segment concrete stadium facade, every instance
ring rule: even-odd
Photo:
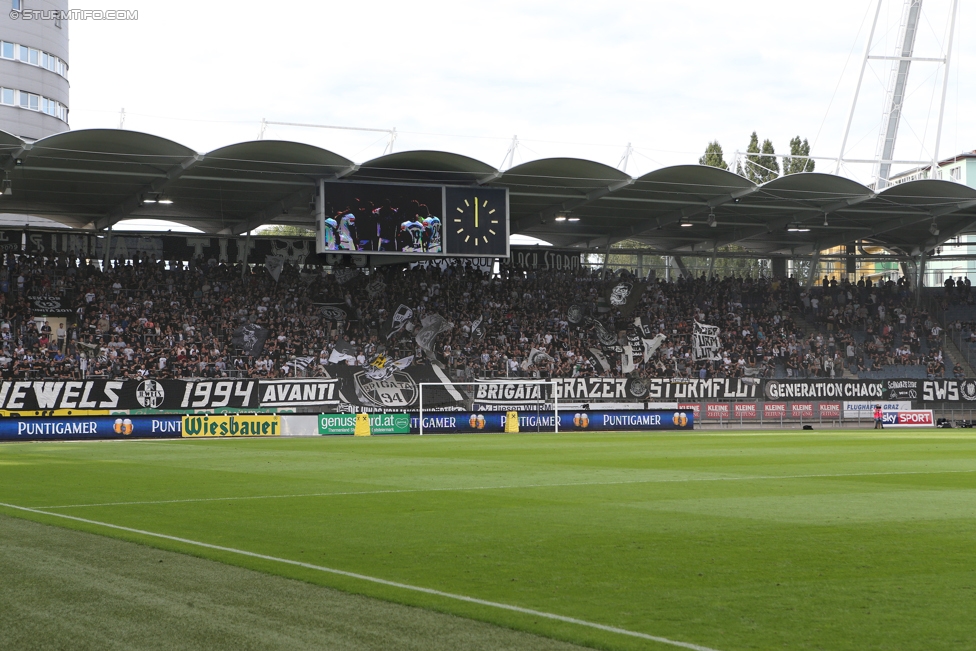
[[[33,141],[68,130],[69,84],[68,80],[69,20],[56,17],[59,12],[68,10],[68,0],[0,0],[0,130],[16,135],[27,141]]]

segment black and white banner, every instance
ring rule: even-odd
[[[65,296],[29,296],[28,298],[32,314],[36,316],[67,316],[75,314],[72,297],[69,295]]]
[[[238,328],[233,332],[232,341],[233,345],[242,350],[244,355],[254,357],[260,356],[262,352],[269,333],[267,329],[252,323],[248,323]]]
[[[716,361],[721,359],[719,352],[721,348],[721,343],[719,337],[720,327],[703,324],[697,321],[694,322],[693,343],[693,359],[696,361]]]
[[[806,380],[766,380],[763,392],[767,400],[812,399],[855,399],[859,398],[876,399],[883,399],[887,397],[887,391],[884,380],[826,380],[808,379]]]
[[[192,381],[170,380],[143,380],[13,381],[0,382],[0,410],[20,411],[77,410],[133,410],[249,408],[261,406],[257,379],[242,380],[214,380]]]
[[[325,320],[336,322],[346,322],[351,320],[350,308],[344,303],[331,303],[329,304],[323,304],[319,305],[320,309],[320,313]]]
[[[339,379],[324,379],[292,380],[261,380],[260,385],[260,406],[264,408],[271,407],[285,408],[290,407],[314,407],[337,406],[340,401],[338,386]]]
[[[381,334],[385,340],[388,340],[401,331],[413,317],[414,313],[410,307],[404,304],[400,304],[389,316],[384,322],[381,329]]]

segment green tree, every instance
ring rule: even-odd
[[[810,153],[810,146],[807,139],[800,140],[799,135],[790,140],[790,157],[784,157],[783,164],[783,174],[786,175],[804,172],[814,172],[815,162],[808,158],[794,158],[799,156],[808,157]]]
[[[708,144],[704,154],[699,160],[700,165],[710,166],[728,170],[729,166],[724,159],[724,153],[722,148],[717,140]]]
[[[772,142],[768,139],[764,140],[760,148],[757,132],[751,133],[749,145],[746,150],[746,163],[744,167],[740,165],[737,169],[737,173],[758,184],[762,184],[779,176],[779,167]]]

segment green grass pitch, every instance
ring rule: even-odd
[[[455,436],[0,444],[0,504],[0,513],[180,552],[315,585],[468,618],[571,643],[605,649],[681,649],[648,636],[720,651],[753,649],[924,650],[976,648],[976,438],[967,430],[855,430],[820,432],[738,432],[475,435]],[[406,627],[398,639],[402,648],[437,648],[429,633]],[[446,594],[423,592],[317,568],[328,568]],[[16,601],[9,584],[0,577],[0,604]],[[543,613],[623,630],[615,631],[547,617]],[[144,556],[165,553],[131,545]],[[86,580],[97,582],[101,573],[89,569]],[[52,638],[52,648],[70,648]]]

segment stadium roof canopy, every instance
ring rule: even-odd
[[[201,154],[165,138],[126,130],[97,129],[65,132],[30,143],[0,131],[0,159],[13,193],[0,196],[0,212],[39,215],[72,227],[103,229],[125,219],[158,219],[178,222],[211,233],[240,234],[266,224],[313,225],[312,203],[318,179],[485,185],[510,189],[511,233],[533,236],[559,246],[602,249],[609,242],[635,239],[671,255],[712,252],[714,248],[734,243],[760,255],[801,255],[861,240],[907,254],[918,254],[976,226],[976,190],[958,183],[938,180],[910,181],[879,192],[839,176],[811,172],[781,177],[760,186],[725,170],[697,165],[666,167],[635,178],[597,162],[568,158],[539,159],[501,171],[474,159],[446,152],[414,151],[390,154],[358,165],[342,156],[311,145],[282,141],[248,141]]]

